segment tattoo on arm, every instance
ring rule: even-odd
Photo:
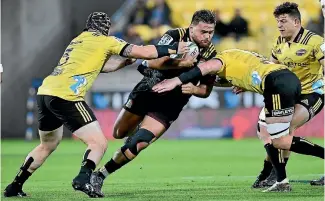
[[[134,46],[135,45],[131,44],[127,46],[123,52],[122,56],[127,57],[129,57],[131,54],[132,50]]]

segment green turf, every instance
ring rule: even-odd
[[[101,200],[119,200],[123,201],[144,200],[195,200],[199,201],[214,200],[235,200],[239,201],[252,200],[289,201],[293,200],[310,201],[324,200],[323,187],[313,187],[305,183],[292,183],[293,192],[287,193],[263,193],[259,190],[252,190],[250,187],[261,168],[265,151],[258,140],[245,140],[241,141],[225,140],[191,140],[175,141],[160,140],[144,152],[134,161],[107,179],[103,189],[107,197]],[[24,190],[29,194],[28,198],[1,198],[5,200],[27,200],[38,201],[51,200],[55,201],[70,200],[90,200],[83,193],[72,191],[71,181],[78,172],[85,146],[79,141],[65,140],[46,162],[44,166],[37,171],[24,186]],[[26,154],[39,142],[7,141],[2,141],[1,190],[13,179]],[[324,166],[321,159],[293,154],[287,169],[288,175],[290,179],[302,180],[318,178],[323,172]],[[121,145],[122,141],[110,142],[103,164],[108,160],[113,152]],[[315,142],[323,144],[321,140],[315,140]]]

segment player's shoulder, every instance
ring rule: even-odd
[[[278,46],[284,43],[285,41],[285,39],[284,38],[280,36],[277,36],[273,38],[273,46]]]
[[[113,36],[105,36],[105,40],[106,44],[110,46],[123,45],[127,44],[128,43],[124,40],[120,38]]]
[[[106,36],[107,40],[120,42],[125,43],[126,41],[122,39],[115,36],[107,36],[107,38]]]
[[[166,32],[166,34],[167,34],[174,38],[175,41],[176,39],[179,40],[183,38],[186,34],[187,32],[186,28],[173,28],[175,29],[171,29]]]
[[[215,46],[211,43],[210,44],[206,49],[205,47],[202,55],[202,56],[205,60],[209,60],[215,57],[217,53]]]
[[[302,38],[300,43],[304,45],[310,45],[312,46],[318,44],[323,43],[324,38],[320,36],[313,32],[306,29],[305,30],[306,34],[304,34],[304,36]]]
[[[158,43],[160,45],[167,45],[174,41],[174,42],[179,41],[181,41],[184,37],[186,35],[187,31],[185,28],[174,28],[169,30],[163,35]]]

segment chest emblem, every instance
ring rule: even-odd
[[[299,49],[296,53],[297,56],[302,56],[307,53],[307,50],[303,49]]]

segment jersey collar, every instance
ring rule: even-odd
[[[192,42],[190,35],[189,29],[191,28],[186,28],[186,36],[188,39],[188,41]]]
[[[293,42],[298,43],[299,43],[299,42],[302,37],[304,32],[304,28],[302,26],[301,28],[297,35],[293,41]]]

